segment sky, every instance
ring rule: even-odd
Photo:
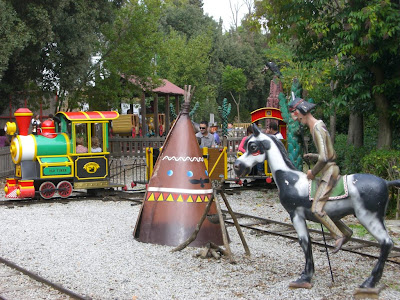
[[[230,0],[203,0],[203,9],[205,13],[212,17],[218,22],[220,17],[223,19],[223,29],[228,30],[233,22],[233,20],[229,2]],[[246,7],[242,0],[231,0],[234,6],[236,3],[243,4],[240,9],[239,14],[239,21],[243,17],[246,12]]]

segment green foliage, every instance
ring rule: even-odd
[[[222,87],[226,92],[230,92],[234,94],[239,94],[245,91],[246,87],[246,83],[247,79],[243,72],[244,71],[240,68],[236,68],[229,65],[227,65],[222,75]]]
[[[26,44],[29,39],[30,35],[27,31],[27,27],[18,17],[16,13],[12,7],[9,2],[4,1],[0,1],[0,43],[2,46],[0,53],[0,82],[3,76],[3,72],[7,69],[9,60],[14,51],[21,50]]]
[[[400,18],[398,1],[382,0],[365,1],[361,0],[332,2],[328,0],[319,1],[285,0],[261,0],[256,3],[256,15],[259,19],[264,18],[269,31],[271,40],[276,43],[282,43],[295,53],[293,61],[302,64],[308,63],[315,67],[315,62],[327,62],[333,67],[327,68],[328,72],[322,73],[315,79],[325,86],[319,94],[323,97],[313,97],[317,99],[324,98],[324,93],[329,96],[327,87],[331,84],[338,87],[334,90],[334,97],[326,102],[333,100],[337,110],[341,106],[349,111],[356,110],[364,112],[366,108],[378,104],[378,109],[373,110],[381,121],[381,130],[378,141],[377,147],[390,147],[392,127],[394,120],[398,120],[398,114],[389,111],[388,107],[394,107],[398,101],[400,82],[398,67],[400,63]],[[392,124],[388,123],[391,116]]]
[[[177,118],[177,113],[176,115],[175,107],[173,103],[170,103],[170,113],[173,120]]]
[[[15,27],[15,38],[20,38],[20,42],[13,46],[13,52],[9,53],[8,65],[0,84],[0,97],[8,100],[10,96],[17,106],[21,98],[28,98],[33,95],[41,99],[40,94],[57,93],[61,104],[65,97],[82,88],[88,81],[87,72],[91,64],[91,57],[97,52],[101,26],[111,21],[114,15],[114,1],[102,0],[57,0],[53,1],[40,0],[36,1],[6,1],[8,8],[1,14],[9,12],[8,17],[4,20],[9,20]],[[11,46],[14,39],[10,38]]]
[[[363,172],[370,173],[383,178],[387,180],[395,180],[400,179],[400,151],[392,150],[376,150],[363,157],[362,162]],[[395,188],[392,188],[391,191],[389,204],[387,210],[387,216],[390,218],[394,217],[397,209],[396,204],[397,194],[399,191],[398,189],[396,194],[394,192]]]
[[[375,150],[370,153],[362,158],[362,162],[363,172],[370,173],[388,180],[400,179],[400,151],[392,150]]]
[[[139,86],[143,86],[151,88],[160,84],[160,82],[155,74],[156,66],[153,62],[156,54],[160,45],[161,36],[158,30],[158,21],[161,11],[160,1],[156,0],[148,0],[144,1],[130,1],[116,12],[116,17],[114,22],[108,26],[103,26],[103,33],[106,40],[101,49],[99,61],[89,70],[88,77],[93,80],[95,84],[91,85],[88,81],[84,89],[76,91],[69,98],[69,102],[74,108],[82,99],[86,99],[92,109],[100,105],[104,107],[118,107],[121,101],[131,103],[133,98],[141,93]],[[121,79],[122,74],[127,80],[129,76],[134,76],[136,85],[126,80]]]
[[[244,28],[240,28],[236,31],[231,31],[222,35],[216,42],[213,53],[212,60],[216,62],[213,70],[216,74],[215,78],[218,82],[222,82],[222,74],[228,65],[233,67],[242,69],[246,80],[245,90],[241,94],[240,112],[246,110],[250,112],[266,105],[266,100],[269,93],[269,87],[273,74],[270,72],[262,73],[266,62],[265,58],[266,36],[258,32],[250,32]],[[218,85],[218,102],[221,103],[223,99],[231,96],[227,90],[223,88],[222,84]],[[233,113],[229,120],[233,122],[236,117]],[[241,119],[243,114],[241,113]]]
[[[347,134],[338,134],[335,139],[334,149],[335,149],[337,156],[336,162],[340,169],[340,174],[345,174],[362,173],[362,159],[370,150],[366,147],[355,148],[353,145],[349,145],[347,141]]]
[[[172,103],[170,103],[170,107],[169,107],[172,119],[174,120],[175,119],[178,117],[176,113],[174,104]],[[199,102],[196,102],[192,109],[189,113],[189,117],[192,118],[193,116],[196,112],[196,111],[199,107]]]
[[[196,116],[199,120],[203,119],[207,119],[210,111],[216,110],[216,102],[211,100],[215,94],[215,87],[207,81],[207,74],[210,64],[209,52],[211,48],[211,37],[206,34],[195,36],[190,39],[176,31],[171,30],[163,43],[162,47],[159,52],[161,58],[158,60],[159,74],[162,78],[165,78],[179,86],[189,85],[196,86],[196,91],[193,99],[199,102],[199,111]]]

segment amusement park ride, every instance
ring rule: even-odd
[[[147,155],[149,168],[145,195],[133,234],[134,238],[141,242],[174,246],[180,246],[197,229],[196,238],[190,242],[190,246],[203,246],[210,243],[229,246],[223,219],[212,182],[227,179],[228,160],[226,147],[214,149],[199,148],[189,116],[189,97],[186,93],[183,108],[167,135],[163,148],[153,168],[152,155]],[[67,199],[75,189],[106,189],[123,186],[114,184],[110,181],[109,164],[110,157],[109,144],[110,120],[119,125],[112,129],[114,133],[126,132],[130,135],[137,130],[138,119],[131,115],[118,120],[119,114],[114,111],[60,112],[51,119],[45,120],[36,134],[28,134],[33,113],[28,108],[20,108],[14,113],[16,122],[7,122],[6,131],[12,138],[10,147],[11,157],[15,165],[14,176],[6,181],[5,190],[7,198],[51,198],[56,195]],[[291,287],[296,288],[312,288],[311,280],[314,272],[311,244],[305,219],[315,220],[310,212],[309,183],[303,172],[297,170],[289,160],[283,144],[273,136],[262,134],[256,124],[265,119],[271,119],[278,123],[280,131],[286,140],[286,125],[278,108],[268,107],[251,112],[254,133],[247,140],[247,151],[234,161],[234,169],[237,175],[243,179],[256,164],[270,162],[265,167],[266,179],[274,177],[281,202],[291,217],[306,258],[306,266],[301,276]],[[355,214],[381,245],[381,255],[373,271],[361,286],[365,289],[374,288],[381,278],[385,262],[393,245],[383,222],[388,199],[387,186],[400,186],[400,180],[389,182],[371,175],[354,174],[347,176],[348,195],[342,199],[336,199],[326,204],[326,212],[337,220],[348,214]],[[92,148],[94,138],[100,140],[100,152],[95,152]],[[86,151],[81,151],[76,142],[82,139],[86,141]],[[212,217],[219,213],[217,222]],[[374,192],[370,193],[372,185]]]
[[[74,189],[101,189],[115,187],[110,181],[109,172],[109,162],[108,141],[109,121],[117,119],[119,115],[118,112],[110,111],[76,112],[58,112],[53,119],[45,120],[37,134],[28,134],[32,113],[28,108],[20,108],[15,113],[16,122],[7,122],[5,130],[12,138],[10,147],[11,157],[15,165],[15,173],[13,178],[7,178],[5,188],[6,198],[34,198],[39,195],[46,200],[57,194],[63,198],[69,197]],[[86,153],[80,153],[77,149],[76,143],[78,137],[83,138],[87,143]],[[92,141],[95,136],[100,142],[101,153],[92,151]],[[18,124],[18,135],[16,133]]]

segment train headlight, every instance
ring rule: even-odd
[[[7,194],[8,192],[8,188],[7,184],[4,188],[5,193]]]
[[[18,195],[18,198],[21,194],[21,192],[19,188],[16,190],[17,197]]]
[[[14,122],[7,122],[4,128],[4,132],[5,131],[7,135],[11,135],[11,136],[15,134],[16,130],[16,123]]]
[[[12,157],[16,157],[17,153],[17,148],[15,143],[11,143],[10,148],[10,152]]]

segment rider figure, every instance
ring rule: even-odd
[[[344,224],[341,220],[336,221],[332,221],[323,209],[336,182],[339,176],[339,167],[335,164],[336,155],[330,135],[323,121],[315,118],[310,112],[316,105],[297,97],[289,103],[289,109],[292,119],[308,126],[313,138],[313,140],[318,152],[317,154],[305,154],[304,158],[317,158],[318,160],[312,170],[307,170],[307,178],[313,180],[315,176],[321,173],[320,183],[317,189],[312,205],[312,211],[315,216],[321,223],[327,227],[333,237],[336,241],[333,253],[338,252],[344,243],[348,241],[352,234],[351,229]]]

